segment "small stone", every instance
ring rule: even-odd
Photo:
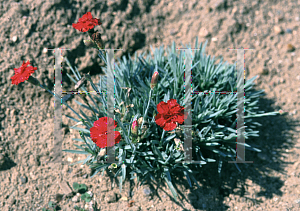
[[[212,12],[213,9],[210,7],[209,6],[206,10],[207,14],[208,13]]]
[[[285,83],[285,79],[284,78],[280,78],[279,81],[281,84]]]
[[[26,176],[24,175],[25,176],[21,176],[20,179],[22,184],[28,183],[27,182],[28,180]]]
[[[124,196],[119,200],[126,201],[129,199],[125,196]]]
[[[212,40],[212,42],[216,42],[218,39],[219,38],[213,37]]]
[[[292,29],[287,28],[286,31],[286,33],[288,33],[292,34]]]
[[[10,197],[8,200],[8,203],[11,207],[14,203],[15,205],[16,199],[14,197]]]
[[[46,49],[45,47],[43,50],[43,53],[47,53],[48,51],[47,47]]]
[[[62,194],[56,194],[55,197],[56,202],[58,203],[62,201],[63,200],[63,196],[65,195]]]
[[[18,38],[17,36],[13,36],[11,40],[14,42],[16,42]]]
[[[68,157],[67,160],[69,162],[73,162],[73,159],[70,157]]]
[[[73,195],[73,194],[72,190],[68,184],[68,183],[63,181],[63,183],[62,181],[59,185],[63,193],[64,194],[68,197],[72,195]]]
[[[90,191],[89,191],[86,193],[90,195],[90,197],[93,197],[93,193]]]
[[[283,31],[281,27],[277,26],[274,26],[274,30],[276,34],[282,34]]]
[[[108,193],[105,197],[105,201],[108,203],[113,203],[117,201],[116,195],[113,193],[109,194]]]
[[[214,9],[218,9],[219,10],[225,7],[225,6],[227,2],[227,0],[220,0],[216,1],[216,3],[214,5]]]
[[[82,176],[85,180],[88,176],[88,174],[85,174]]]
[[[293,111],[289,112],[289,115],[296,115],[297,114],[297,110],[295,108]]]
[[[288,44],[287,47],[287,52],[291,52],[295,50],[295,48],[292,44]]]
[[[29,29],[25,29],[23,33],[24,33],[24,34],[26,37],[29,33],[30,32]]]
[[[170,35],[175,35],[179,32],[175,29],[171,29],[170,31]]]
[[[72,198],[72,202],[76,203],[80,201],[80,198],[76,195]]]
[[[144,194],[148,196],[149,195],[150,195],[152,191],[151,191],[149,187],[147,187],[143,189]]]
[[[300,204],[300,198],[294,201],[295,203]]]
[[[202,27],[199,32],[199,36],[204,37],[208,37],[210,34],[206,28]]]
[[[19,123],[24,124],[25,122],[25,120],[23,119],[19,121],[21,122]]]
[[[266,68],[261,68],[259,72],[260,72],[261,75],[268,75],[269,74],[269,70]]]

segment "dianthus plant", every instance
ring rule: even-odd
[[[124,56],[122,62],[119,58],[115,65],[114,96],[114,119],[108,117],[107,92],[107,76],[101,76],[97,87],[93,82],[90,75],[81,76],[78,71],[74,70],[67,58],[65,58],[67,63],[77,80],[67,74],[70,79],[76,84],[75,88],[83,90],[94,104],[90,104],[86,98],[80,95],[86,104],[76,101],[81,107],[92,112],[93,116],[89,116],[80,109],[81,116],[72,109],[79,119],[65,115],[77,123],[69,128],[79,130],[80,138],[72,139],[81,143],[73,145],[80,150],[63,150],[67,152],[87,155],[86,159],[76,162],[71,165],[82,163],[90,166],[94,171],[92,177],[101,171],[112,171],[115,177],[119,177],[119,185],[121,193],[123,183],[130,175],[130,180],[136,178],[141,184],[150,179],[154,181],[165,180],[175,199],[177,195],[171,179],[178,173],[184,173],[190,186],[194,183],[199,186],[194,176],[202,165],[215,162],[217,157],[219,164],[223,161],[232,160],[236,157],[236,124],[237,98],[236,94],[220,94],[211,92],[225,91],[234,92],[236,88],[237,71],[234,65],[227,65],[221,61],[215,65],[215,59],[204,54],[206,44],[198,46],[198,39],[196,39],[195,48],[200,49],[192,55],[192,94],[191,99],[192,105],[191,114],[185,115],[185,71],[184,53],[180,51],[179,56],[174,42],[166,57],[163,47],[154,50],[154,58],[149,55],[144,60],[144,53],[137,58],[136,54],[133,60]],[[254,91],[252,87],[255,77],[245,82],[245,140],[258,135],[258,131],[254,130],[259,125],[253,118],[269,115],[274,115],[279,112],[268,113],[260,112],[256,106],[263,91]],[[98,50],[99,56],[106,64],[103,69],[107,74],[110,57],[102,48],[103,44],[99,32],[94,31],[94,27],[101,24],[100,20],[92,17],[90,11],[72,26],[82,32],[88,32],[91,39],[84,41],[86,45],[94,47]],[[26,80],[43,88],[47,89],[31,76],[37,68],[29,66],[29,61],[16,70],[11,82],[17,84]],[[189,117],[192,121],[192,160],[198,164],[185,162],[186,148],[184,148],[184,121]],[[97,94],[92,95],[87,92],[83,79],[88,81]],[[107,163],[109,149],[114,151],[115,163]],[[248,143],[244,146],[249,150],[260,151]],[[111,133],[114,138],[113,142],[107,140]],[[76,127],[79,123],[86,128]],[[63,103],[71,109],[64,99]]]

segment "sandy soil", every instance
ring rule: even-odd
[[[86,183],[92,192],[100,210],[282,210],[300,210],[300,153],[299,122],[300,72],[298,67],[300,62],[299,21],[299,0],[266,1],[206,0],[202,1],[132,0],[109,1],[31,0],[17,1],[7,0],[0,3],[1,50],[0,55],[1,72],[0,83],[0,194],[0,210],[40,210],[47,205],[49,201],[56,201],[62,210],[74,210],[74,204],[84,207],[84,202],[75,202],[76,196],[65,187],[67,182],[71,187],[73,182]],[[168,187],[162,184],[159,189],[146,185],[133,189],[133,197],[128,196],[128,182],[123,192],[119,193],[118,185],[112,187],[109,176],[89,178],[90,170],[86,167],[77,166],[73,167],[68,166],[69,160],[78,161],[78,156],[64,152],[64,163],[60,165],[51,163],[49,154],[54,138],[53,124],[54,110],[54,99],[51,94],[27,82],[12,86],[10,78],[14,75],[13,69],[21,66],[23,60],[30,60],[32,65],[39,68],[33,75],[53,90],[54,82],[54,56],[51,51],[43,54],[43,48],[71,48],[62,53],[82,72],[92,71],[93,80],[98,80],[100,69],[97,51],[84,46],[83,40],[88,38],[87,33],[80,33],[72,27],[82,15],[89,11],[103,22],[103,26],[99,27],[106,48],[124,49],[117,52],[116,57],[124,55],[149,51],[150,45],[154,47],[170,45],[174,39],[178,48],[190,43],[194,44],[196,35],[201,43],[208,39],[207,53],[214,56],[223,55],[225,62],[234,63],[236,59],[236,52],[227,48],[254,48],[245,53],[245,65],[248,78],[259,74],[256,89],[265,89],[266,95],[261,100],[260,109],[266,111],[284,110],[288,114],[258,120],[264,125],[260,130],[260,137],[252,141],[262,149],[261,154],[246,152],[246,160],[254,161],[254,164],[240,165],[242,174],[231,164],[225,164],[220,178],[217,174],[217,167],[213,164],[203,168],[203,173],[197,177],[201,187],[188,190],[188,182],[176,182],[177,190],[181,193],[179,203],[174,202]],[[75,123],[63,116],[64,149],[74,149],[72,138],[79,137],[78,131],[69,131],[67,127]],[[66,73],[73,74],[64,62],[63,71],[63,90],[70,90],[73,83],[66,77]],[[77,96],[68,103],[78,112],[80,107],[73,100],[83,101]],[[73,117],[73,113],[63,106],[63,113]]]

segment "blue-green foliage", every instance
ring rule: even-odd
[[[201,162],[199,164],[177,163],[185,160],[184,153],[176,148],[174,140],[178,133],[167,133],[161,141],[162,129],[155,122],[153,113],[157,113],[156,106],[162,101],[166,102],[170,99],[176,99],[179,105],[184,106],[185,98],[184,74],[185,70],[185,53],[181,50],[176,50],[175,42],[167,51],[167,55],[165,58],[163,47],[154,50],[154,59],[149,54],[144,60],[144,53],[137,58],[136,53],[134,59],[123,57],[122,61],[118,59],[119,64],[115,63],[115,109],[122,111],[122,115],[115,113],[115,119],[118,124],[116,131],[120,131],[123,139],[116,147],[116,153],[119,159],[118,169],[115,174],[116,177],[122,172],[120,180],[120,191],[122,187],[122,181],[126,180],[126,175],[137,173],[138,180],[142,180],[141,184],[148,178],[156,180],[161,178],[165,179],[175,198],[177,194],[170,179],[178,171],[184,172],[190,185],[192,180],[198,185],[193,175],[196,171],[194,167],[199,168],[203,164],[215,161],[214,157],[218,156],[220,160],[233,160],[236,156],[235,148],[236,144],[237,83],[237,71],[234,65],[229,65],[221,59],[217,64],[215,57],[206,56],[204,52],[207,43],[198,45],[198,38],[194,47],[201,50],[193,50],[192,57],[192,104],[193,160]],[[266,113],[258,110],[258,98],[263,95],[263,91],[254,91],[253,86],[255,77],[245,82],[245,139],[258,136],[257,126],[262,126],[254,121],[255,117],[277,114],[275,113]],[[149,98],[151,77],[155,71],[159,71],[159,80],[150,99],[150,106],[145,119],[148,125],[139,142],[134,142],[130,133],[130,128],[133,121],[144,116]],[[93,109],[100,117],[107,116],[105,93],[100,97],[92,97],[104,107],[84,107],[88,109]],[[108,164],[96,162],[95,156],[92,156],[87,164],[96,170],[94,175],[100,171],[108,168]],[[95,91],[106,92],[107,88],[105,77],[99,81],[99,85]],[[95,121],[95,117],[88,117],[84,115],[86,122],[86,128],[90,128],[91,120]],[[124,107],[120,106],[123,101],[127,105],[133,104],[135,106],[125,111]],[[261,151],[247,143],[244,148],[256,151]],[[107,63],[108,59],[100,50],[98,55]],[[88,138],[89,134],[82,130],[80,131]],[[91,152],[90,146],[82,152]],[[98,154],[97,149],[93,146],[94,154]],[[225,94],[205,92],[228,92]],[[203,156],[215,154],[212,158]],[[131,88],[128,96],[127,88]],[[87,143],[81,139],[76,140]],[[104,67],[105,72],[109,70]]]

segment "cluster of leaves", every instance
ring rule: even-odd
[[[92,198],[90,194],[88,193],[87,192],[87,186],[84,184],[79,184],[75,182],[73,184],[73,189],[79,193],[81,193],[81,200],[84,200],[86,202],[90,202]]]
[[[42,211],[56,211],[57,210],[57,206],[54,202],[50,201],[49,200],[48,207],[49,208],[51,209],[49,210],[45,208],[42,209]]]
[[[73,185],[73,189],[77,192],[81,194],[81,200],[82,200],[88,203],[89,202],[93,199],[89,193],[87,193],[88,188],[85,184],[81,184],[74,182]],[[50,201],[48,204],[48,207],[51,209],[49,210],[45,208],[41,209],[44,211],[55,211],[57,210],[57,206],[54,202]],[[85,211],[86,210],[77,206],[75,206],[74,209],[77,210],[81,211]]]
[[[130,173],[132,179],[137,178],[141,185],[149,178],[155,181],[162,178],[166,181],[176,200],[177,194],[172,183],[172,176],[183,171],[191,188],[193,181],[198,186],[197,182],[193,175],[201,165],[216,161],[215,156],[206,158],[202,155],[216,154],[220,161],[236,158],[235,146],[236,142],[236,127],[237,95],[232,93],[237,89],[236,85],[237,71],[234,65],[228,65],[221,59],[218,64],[214,64],[216,60],[204,54],[206,44],[198,46],[198,38],[194,47],[201,49],[192,56],[192,84],[196,85],[192,89],[192,93],[201,92],[192,95],[192,111],[193,161],[200,161],[199,165],[183,163],[185,159],[184,152],[179,150],[173,139],[182,137],[177,133],[167,133],[162,140],[163,130],[155,122],[156,106],[162,101],[166,102],[170,99],[176,99],[182,106],[186,104],[184,75],[185,71],[184,54],[181,50],[178,57],[176,47],[174,41],[165,58],[163,46],[159,49],[155,49],[153,59],[150,54],[144,59],[144,52],[138,59],[136,53],[134,62],[131,58],[123,57],[123,62],[118,59],[120,65],[115,64],[115,107],[122,112],[114,114],[118,125],[115,131],[120,131],[123,139],[115,148],[118,160],[115,177],[121,174],[120,179],[120,193],[122,189],[122,183]],[[99,150],[90,139],[89,130],[93,122],[98,118],[107,116],[107,107],[104,94],[99,97],[88,95],[94,103],[95,107],[88,106],[76,101],[81,106],[96,113],[97,117],[89,117],[80,109],[80,113],[86,118],[83,122],[87,129],[71,127],[80,131],[81,139],[73,139],[84,143],[80,146],[75,145],[79,150],[64,150],[64,151],[89,155],[86,159],[73,164],[81,163],[86,164],[95,170],[94,175],[101,171],[108,170],[111,164],[104,162],[105,156],[98,158]],[[257,106],[259,98],[264,91],[253,91],[255,77],[245,82],[245,139],[258,136],[257,126],[262,126],[252,119],[256,117],[272,115],[277,113],[266,113],[259,111]],[[150,80],[154,70],[159,72],[159,81],[150,100],[150,106],[146,116],[146,126],[142,133],[142,137],[138,142],[134,142],[130,131],[130,127],[134,120],[144,116],[149,98],[150,86]],[[95,90],[106,94],[107,88],[101,78],[97,87],[90,81]],[[99,56],[108,65],[108,55],[104,56],[103,52],[99,50]],[[246,150],[261,151],[250,145],[245,143]],[[204,93],[222,91],[233,92],[230,94]],[[66,116],[77,122],[81,121],[72,117]],[[103,105],[101,109],[94,99]],[[68,63],[75,76],[79,79],[69,63]],[[74,79],[68,75],[71,80],[76,83]],[[84,85],[81,90],[86,91]],[[85,125],[85,121],[91,123]]]

